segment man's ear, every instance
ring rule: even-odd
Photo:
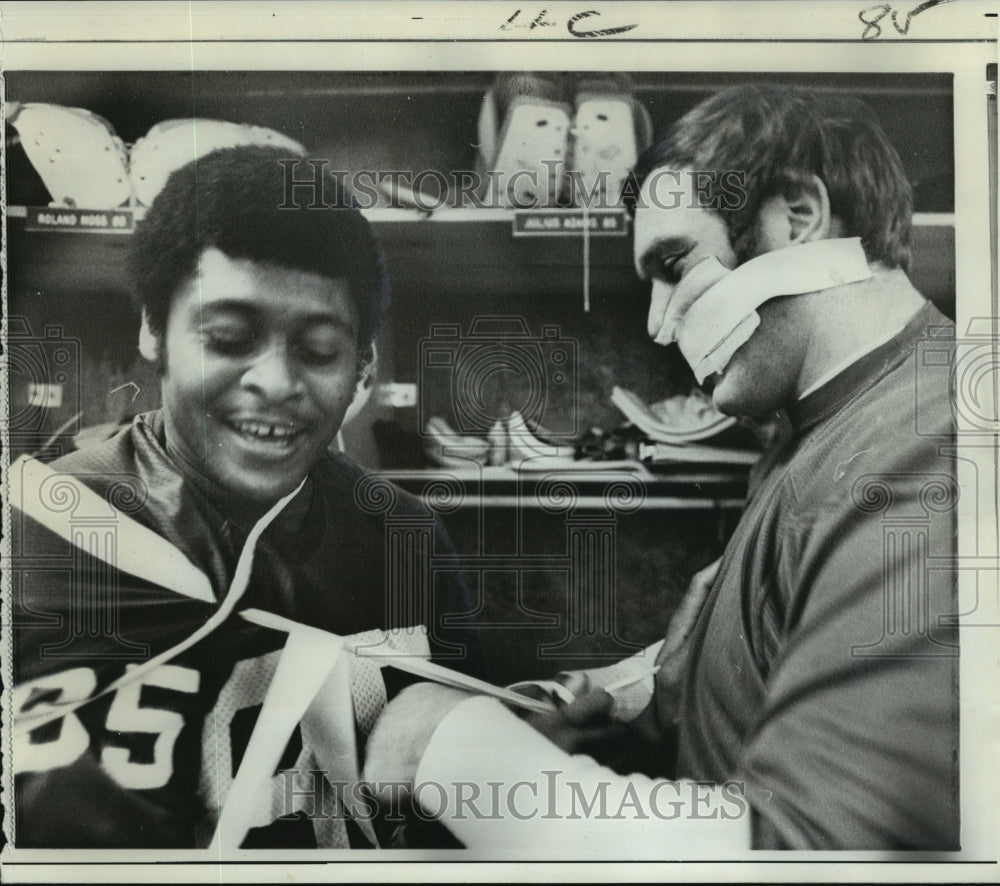
[[[346,425],[357,416],[369,400],[377,378],[377,352],[373,342],[364,349],[359,356],[357,381],[352,401],[347,410],[341,426]]]
[[[371,342],[360,354],[358,360],[358,384],[359,388],[367,387],[371,382],[375,372],[377,360],[377,355],[374,342]]]
[[[143,309],[139,334],[138,349],[140,353],[145,359],[158,366],[160,365],[161,357],[160,338],[153,333],[150,327],[147,314],[145,309]]]
[[[763,201],[754,226],[753,245],[753,255],[802,243],[839,236],[840,224],[831,214],[829,196],[825,185],[816,175],[804,175],[786,183],[783,191]]]
[[[831,213],[828,191],[823,181],[817,175],[804,176],[789,184],[782,197],[788,225],[790,241],[789,245],[831,238],[834,225]]]

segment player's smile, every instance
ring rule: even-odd
[[[308,432],[308,428],[293,419],[261,417],[250,417],[227,417],[220,419],[238,438],[240,445],[246,447],[247,451],[265,458],[284,457],[289,454]]]
[[[310,273],[228,257],[214,248],[203,253],[196,277],[173,299],[164,344],[163,404],[168,445],[190,466],[237,497],[265,505],[294,489],[336,436],[354,392],[358,375],[357,318],[346,283]]]

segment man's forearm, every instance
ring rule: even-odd
[[[641,775],[620,776],[586,756],[566,754],[494,700],[479,697],[464,701],[449,712],[435,731],[417,771],[414,798],[424,814],[438,818],[471,850],[522,852],[549,857],[595,858],[678,858],[728,855],[750,848],[750,809],[738,784],[711,785],[682,781],[654,780]]]

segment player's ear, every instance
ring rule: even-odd
[[[833,220],[831,214],[829,195],[824,182],[814,174],[795,179],[783,193],[784,208],[789,231],[790,245],[824,239],[833,236]]]
[[[839,236],[839,222],[831,216],[829,195],[825,184],[814,174],[805,174],[786,181],[781,191],[763,202],[756,221],[756,240],[759,253],[807,242]]]
[[[357,381],[353,397],[342,422],[342,426],[347,425],[358,415],[370,399],[377,377],[377,352],[373,341],[359,354],[357,376]]]
[[[374,342],[371,342],[364,350],[360,352],[358,360],[358,386],[359,390],[369,386],[372,382],[375,371],[376,363],[376,352]]]
[[[147,313],[143,308],[139,334],[138,349],[140,353],[145,359],[158,366],[161,364],[161,355],[160,338],[154,334],[150,326]]]

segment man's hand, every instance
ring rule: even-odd
[[[472,696],[465,692],[425,681],[406,688],[386,706],[375,725],[367,744],[364,780],[377,788],[376,797],[381,802],[394,802],[407,800],[412,793],[417,770],[437,726],[456,704]]]
[[[528,713],[523,719],[553,743],[568,753],[584,753],[600,760],[613,749],[616,736],[620,738],[625,729],[624,725],[613,718],[614,698],[602,689],[588,690],[568,704],[561,705],[550,713]]]

